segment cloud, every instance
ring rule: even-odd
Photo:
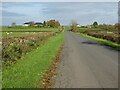
[[[3,3],[3,14],[4,20],[3,18],[4,24],[15,20],[15,21],[19,23],[27,21],[40,21],[54,19],[58,20],[63,24],[68,24],[72,21],[70,20],[75,20],[79,23],[83,25],[90,24],[94,21],[98,21],[100,23],[104,23],[113,24],[117,22],[118,20],[118,3],[110,2],[105,3],[101,2],[102,3],[95,2],[97,3],[91,2],[76,2],[59,2],[53,3],[49,2],[45,3],[35,2],[34,3],[26,2],[18,3],[19,2],[15,3]],[[10,20],[7,19],[10,18]],[[16,17],[17,15],[17,19]]]
[[[120,1],[118,4],[118,15],[120,15]]]
[[[2,17],[16,17],[27,16],[23,14],[13,13],[15,12],[10,12],[2,10]]]
[[[34,2],[119,2],[119,0],[34,0]],[[3,2],[33,2],[33,0],[0,0]]]
[[[118,11],[117,3],[77,3],[73,2],[75,3],[53,3],[49,4],[46,6],[47,8],[43,10],[44,16],[45,17],[49,19],[52,18],[52,19],[56,19],[56,18],[62,22],[65,23],[66,21],[67,25],[71,20],[75,20],[79,22],[77,23],[84,24],[89,24],[95,20],[99,21],[101,23],[116,23],[118,19],[117,18],[117,9]]]

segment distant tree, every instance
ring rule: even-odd
[[[95,21],[93,24],[94,27],[96,28],[98,25],[99,24]]]
[[[58,28],[60,32],[64,32],[64,26],[62,25]]]
[[[120,30],[120,23],[116,23],[115,26],[115,28]]]
[[[47,24],[45,20],[43,23],[43,26],[46,26]]]
[[[62,30],[64,30],[64,26],[62,26]]]
[[[14,22],[10,25],[13,27],[17,26],[16,25],[16,23]]]
[[[113,25],[109,24],[99,24],[97,27],[103,30],[109,30],[107,31],[114,30],[112,31],[117,30],[118,26],[118,24]]]
[[[59,21],[56,21],[55,25],[56,27],[60,26],[60,25]]]
[[[76,21],[72,21],[70,26],[70,30],[73,31],[77,31],[78,29],[77,25],[78,25]]]
[[[117,23],[114,25],[116,30],[118,30],[119,35],[120,33],[120,23]]]
[[[61,25],[60,24],[59,21],[51,20],[49,21],[47,21],[47,26],[53,27],[57,27]]]

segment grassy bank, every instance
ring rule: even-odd
[[[98,42],[102,43],[111,47],[117,50],[120,50],[120,44],[115,43],[104,39],[97,38],[84,34],[80,33],[76,33],[84,37],[89,38]]]
[[[25,56],[24,58],[20,60],[15,64],[11,65],[12,66],[8,69],[3,69],[3,74],[2,72],[3,78],[2,76],[3,80],[3,88],[35,88],[39,82],[41,79],[42,81],[42,76],[43,76],[45,71],[49,68],[50,68],[51,65],[59,49],[59,48],[62,44],[64,40],[64,36],[63,33],[61,34],[59,34],[50,38],[49,39],[45,44],[40,47],[39,47]]]

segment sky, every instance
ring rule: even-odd
[[[0,0],[3,2],[119,2],[119,0],[33,0],[35,1],[31,0]]]
[[[2,21],[2,25],[11,25],[12,22],[15,22],[19,25],[24,23],[25,22],[32,21],[37,22],[41,22],[53,19],[57,20],[64,25],[69,25],[73,19],[75,21],[81,25],[86,25],[91,24],[95,21],[96,21],[100,24],[104,23],[109,24],[114,24],[118,22],[118,3],[116,2],[48,2],[50,3],[46,2],[3,2],[2,4],[2,8],[0,8],[0,10],[2,13]]]

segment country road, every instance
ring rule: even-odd
[[[54,88],[117,88],[118,86],[118,52],[110,48],[99,43],[83,37],[74,33],[67,31],[65,33],[65,42],[62,53],[60,59],[61,59],[59,65],[57,69],[57,74],[55,78],[54,79]]]

